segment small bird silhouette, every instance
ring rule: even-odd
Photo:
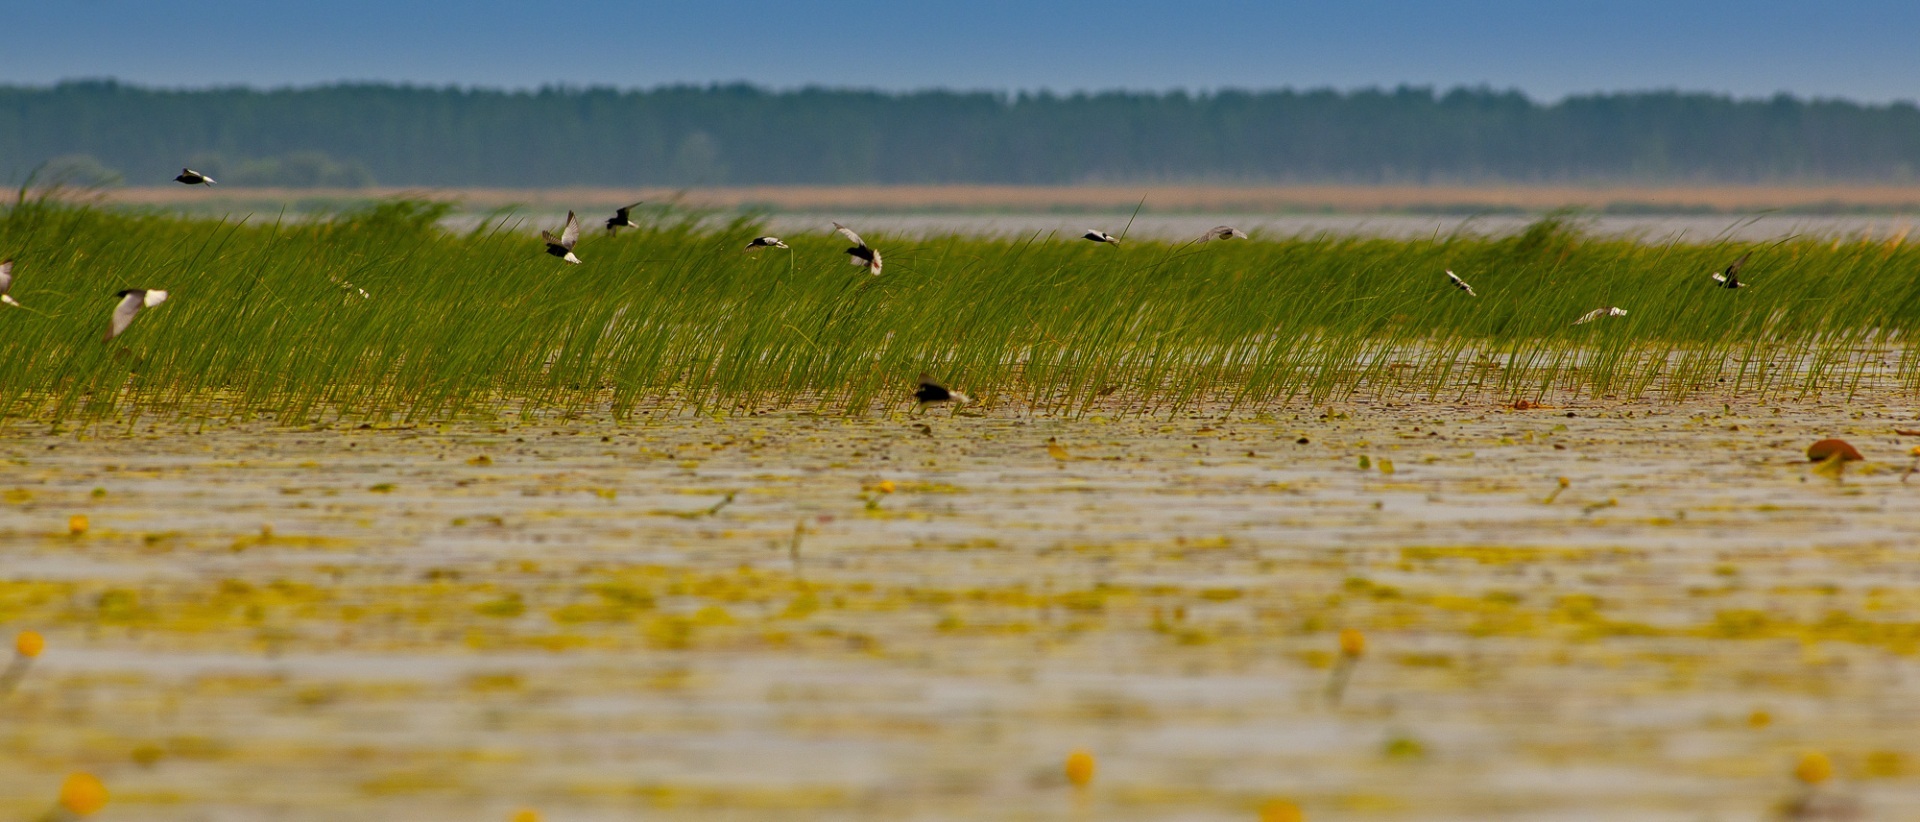
[[[758,248],[774,247],[785,249],[789,248],[780,238],[771,236],[764,236],[753,239],[746,247],[746,251]]]
[[[561,235],[557,238],[545,230],[541,232],[543,240],[547,243],[546,253],[558,257],[571,264],[580,264],[581,260],[572,252],[579,238],[579,226],[574,212],[569,211],[566,222]]]
[[[609,236],[614,235],[619,227],[638,227],[637,223],[633,222],[630,216],[630,210],[639,206],[643,202],[637,202],[629,206],[618,208],[615,215],[604,222]]]
[[[1217,240],[1240,239],[1249,239],[1249,234],[1231,226],[1221,225],[1211,229],[1200,237],[1201,242]]]
[[[1720,287],[1731,289],[1744,287],[1748,284],[1740,282],[1737,275],[1751,255],[1751,251],[1742,255],[1734,261],[1722,273],[1713,273],[1712,278]]]
[[[183,168],[181,174],[174,178],[176,182],[188,185],[204,184],[210,186],[216,183],[214,179],[206,175],[188,168]]]
[[[0,262],[0,302],[15,307],[23,307],[8,293],[13,280],[13,270],[14,260],[10,258]]]
[[[1446,270],[1446,275],[1453,286],[1465,292],[1470,296],[1477,296],[1477,294],[1471,286],[1450,270]]]
[[[168,292],[161,290],[137,289],[129,289],[116,292],[121,299],[113,311],[110,327],[103,341],[110,341],[125,331],[142,309],[159,305],[168,299]]]
[[[1602,317],[1619,316],[1627,315],[1627,310],[1616,307],[1602,307],[1589,312],[1576,319],[1573,324],[1585,324]]]
[[[1117,238],[1098,230],[1088,229],[1081,239],[1115,245],[1119,245],[1121,241]]]
[[[882,269],[881,253],[871,247],[848,227],[836,222],[832,223],[837,231],[855,245],[844,252],[850,256],[852,265],[865,265],[871,275],[878,276]]]
[[[919,409],[923,410],[929,406],[942,403],[968,404],[972,399],[966,394],[953,390],[934,382],[929,374],[923,372],[919,375],[917,388],[914,394]]]

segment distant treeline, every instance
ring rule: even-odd
[[[362,84],[261,91],[252,89],[158,90],[106,80],[37,87],[0,87],[0,175],[16,183],[42,165],[72,180],[157,185],[190,164],[230,185],[615,186],[736,184],[1262,182],[1414,183],[1633,181],[1912,181],[1920,171],[1920,107],[1781,97],[1761,100],[1678,92],[1642,92],[1580,96],[1545,105],[1517,93],[1481,89],[1309,90],[1081,94],[766,90],[746,85],[680,86],[641,90],[553,88],[525,92]]]

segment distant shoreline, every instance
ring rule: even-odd
[[[1565,208],[1612,214],[1734,214],[1772,211],[1817,214],[1920,212],[1920,185],[1811,184],[1807,185],[1539,185],[1346,186],[1338,185],[1154,185],[1026,186],[978,185],[846,186],[754,186],[677,189],[653,187],[619,188],[562,187],[537,189],[394,187],[327,189],[153,186],[107,189],[100,193],[107,204],[140,207],[287,207],[297,210],[321,209],[359,202],[404,197],[456,201],[466,210],[581,208],[609,208],[638,200],[724,210],[894,212],[1129,213],[1137,206],[1150,213],[1533,213]]]

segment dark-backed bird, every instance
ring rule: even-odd
[[[571,264],[580,264],[581,260],[572,252],[579,238],[579,225],[574,213],[569,211],[562,233],[557,238],[545,230],[541,232],[543,240],[547,243],[546,253],[558,257]]]
[[[1081,239],[1092,241],[1116,245],[1120,244],[1120,239],[1098,230],[1088,229]]]
[[[1742,255],[1730,264],[1723,272],[1713,274],[1712,279],[1722,287],[1730,289],[1745,287],[1746,284],[1739,281],[1738,274],[1751,255],[1751,251]]]
[[[1446,270],[1446,275],[1453,286],[1465,292],[1470,296],[1478,296],[1473,288],[1450,270]]]
[[[110,341],[125,331],[142,309],[159,305],[168,299],[168,292],[161,290],[139,289],[129,289],[116,292],[121,299],[112,313],[110,327],[103,341]]]
[[[1200,237],[1201,242],[1232,239],[1249,239],[1248,234],[1234,227],[1222,225],[1211,229]]]
[[[932,381],[931,375],[923,372],[919,375],[917,388],[914,393],[919,409],[924,410],[927,406],[948,402],[963,404],[971,403],[971,398],[965,394],[948,388]]]
[[[1602,307],[1589,312],[1576,319],[1573,324],[1585,324],[1602,317],[1626,316],[1628,311],[1618,307]]]
[[[616,233],[618,228],[627,227],[638,227],[637,223],[633,222],[630,216],[630,210],[639,206],[643,202],[637,202],[629,206],[618,208],[615,215],[605,221],[606,230],[610,236]]]
[[[174,178],[176,182],[189,185],[203,184],[211,186],[217,183],[214,179],[206,175],[188,168],[183,168],[181,174]]]
[[[750,250],[760,248],[772,247],[785,249],[789,248],[780,238],[771,236],[756,237],[746,246],[746,250]]]
[[[23,307],[9,293],[13,278],[12,272],[14,260],[10,258],[0,262],[0,302],[17,307]]]
[[[880,253],[866,244],[856,233],[844,225],[834,222],[835,230],[855,245],[844,252],[850,256],[852,265],[865,265],[871,274],[877,276],[882,272],[882,262]]]

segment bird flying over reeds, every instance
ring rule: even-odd
[[[143,309],[159,305],[168,299],[168,292],[163,290],[137,289],[129,289],[116,292],[121,299],[111,315],[110,327],[103,341],[110,341],[125,331]]]
[[[853,247],[847,249],[845,253],[850,256],[852,264],[866,266],[870,274],[877,276],[881,273],[882,267],[881,255],[877,250],[871,247],[853,231],[844,225],[834,222],[835,230],[853,243]]]
[[[1477,296],[1477,294],[1471,286],[1450,270],[1446,270],[1446,275],[1453,286],[1465,292],[1470,296]]]
[[[558,257],[571,264],[580,264],[581,260],[572,252],[579,238],[579,226],[574,212],[569,211],[565,225],[560,236],[556,237],[547,231],[542,230],[542,238],[547,244],[546,253]]]

